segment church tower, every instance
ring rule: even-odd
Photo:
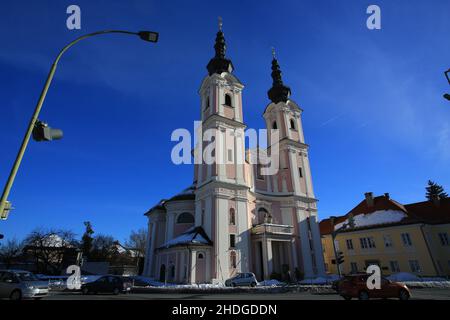
[[[222,282],[236,273],[249,271],[249,246],[248,195],[249,185],[246,172],[245,159],[245,144],[243,115],[242,108],[242,91],[244,86],[233,73],[234,69],[232,61],[226,57],[226,45],[221,21],[219,21],[219,29],[217,33],[214,47],[215,55],[209,62],[207,66],[208,75],[204,79],[199,90],[200,100],[201,124],[197,131],[197,137],[203,137],[203,141],[197,142],[195,153],[196,163],[195,177],[197,188],[195,202],[195,224],[202,227],[213,242],[213,249],[210,257],[206,256],[210,279]]]
[[[272,69],[272,86],[268,91],[268,98],[272,101],[266,108],[263,115],[268,131],[268,141],[270,141],[271,129],[278,129],[279,135],[279,160],[280,168],[277,174],[267,178],[267,188],[270,193],[282,195],[290,195],[292,205],[288,210],[292,210],[293,216],[292,224],[297,228],[300,240],[296,240],[296,247],[300,255],[303,267],[303,271],[306,278],[325,274],[324,265],[317,213],[317,200],[314,194],[307,145],[304,138],[301,118],[303,110],[291,99],[291,89],[283,83],[281,69],[273,50]]]

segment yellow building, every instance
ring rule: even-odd
[[[371,264],[377,264],[381,267],[383,275],[388,275],[400,272],[406,272],[421,276],[450,276],[450,199],[445,199],[415,203],[403,205],[391,199],[388,194],[374,198],[372,193],[365,193],[366,198],[344,216],[334,218],[334,226],[332,220],[328,219],[320,221],[320,228],[324,253],[325,267],[328,273],[336,274],[337,270],[332,239],[332,230],[337,230],[335,241],[336,251],[342,252],[344,261],[340,266],[341,274],[346,274],[365,271],[366,267]]]

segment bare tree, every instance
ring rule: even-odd
[[[145,256],[145,252],[147,237],[147,230],[142,228],[136,231],[132,230],[128,240],[126,240],[125,245],[129,250],[133,250],[136,254],[138,258],[143,257]]]
[[[6,243],[5,245],[0,245],[0,259],[4,264],[6,268],[10,268],[12,264],[18,261],[21,257],[22,256],[23,244],[18,241],[18,240],[14,238],[15,239],[9,239]]]
[[[68,257],[76,254],[77,248],[77,244],[74,233],[72,231],[64,230],[55,230],[51,229],[47,230],[43,229],[36,229],[28,235],[24,241],[25,245],[24,250],[27,254],[33,258],[36,264],[37,271],[43,273],[60,274],[65,266],[65,260],[69,259]]]

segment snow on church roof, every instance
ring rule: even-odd
[[[201,226],[195,226],[190,228],[186,231],[177,237],[168,241],[159,247],[159,249],[168,248],[181,245],[212,245],[212,241],[209,238]]]

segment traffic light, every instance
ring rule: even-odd
[[[58,129],[54,129],[48,126],[48,124],[38,120],[36,122],[32,132],[33,139],[36,141],[47,141],[58,140],[62,138],[63,134],[62,130]]]
[[[339,265],[343,263],[344,261],[344,256],[342,251],[339,251],[337,254],[337,262]]]

